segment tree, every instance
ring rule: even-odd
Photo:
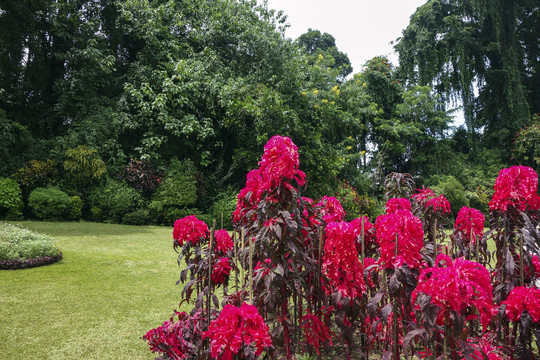
[[[301,35],[297,40],[298,45],[306,51],[306,53],[312,56],[312,59],[317,59],[319,55],[330,56],[335,60],[331,67],[339,70],[338,80],[342,83],[353,70],[348,55],[338,50],[335,42],[335,38],[330,34],[326,33],[322,33],[318,30],[314,30],[309,27],[308,32]]]
[[[431,0],[417,10],[395,46],[400,55],[400,73],[410,84],[428,85],[435,84],[435,88],[443,97],[443,101],[456,100],[463,102],[469,145],[476,145],[478,137],[484,140],[483,145],[498,150],[503,159],[508,156],[504,149],[508,149],[515,133],[530,122],[529,112],[530,106],[537,107],[538,101],[527,95],[538,82],[538,45],[540,33],[533,30],[539,27],[539,7],[535,2],[527,0],[468,1],[452,0]]]

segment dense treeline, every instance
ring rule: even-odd
[[[0,215],[20,216],[22,209],[18,196],[24,200],[26,215],[37,216],[39,207],[51,208],[47,199],[59,197],[50,190],[31,196],[34,191],[51,185],[68,194],[65,209],[43,217],[76,219],[81,214],[91,219],[139,223],[167,223],[184,213],[197,212],[214,216],[229,211],[248,171],[256,167],[262,145],[275,133],[291,137],[301,150],[300,160],[312,184],[307,190],[312,197],[338,194],[351,214],[376,213],[381,179],[391,171],[410,172],[420,183],[453,192],[456,206],[469,203],[481,208],[487,204],[489,185],[503,164],[514,161],[538,167],[537,128],[530,115],[538,112],[540,14],[534,1],[500,1],[504,6],[456,1],[430,1],[418,9],[397,45],[402,68],[396,68],[383,57],[372,58],[362,69],[351,69],[348,57],[336,48],[333,36],[312,30],[293,41],[284,37],[286,16],[254,1],[136,0],[44,0],[18,1],[0,0],[0,171],[2,192],[12,197],[0,203]],[[454,130],[447,104],[451,98],[463,101],[467,126]],[[510,144],[520,129],[524,129],[512,160]]]

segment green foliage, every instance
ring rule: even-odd
[[[70,198],[71,202],[70,207],[68,212],[67,219],[72,220],[80,220],[82,216],[83,203],[82,199],[78,196],[73,196]]]
[[[455,177],[451,176],[442,176],[440,177],[436,177],[431,181],[435,180],[436,182],[434,186],[432,186],[433,189],[438,195],[443,194],[449,202],[451,206],[451,216],[455,218],[460,209],[464,206],[469,206],[469,201],[464,187]]]
[[[332,68],[337,69],[339,72],[338,80],[342,82],[353,70],[349,59],[347,55],[337,49],[334,37],[327,33],[322,33],[318,30],[313,30],[310,28],[307,32],[301,35],[297,40],[299,45],[307,54],[311,55],[316,59],[320,55],[333,57],[334,61]]]
[[[140,209],[144,207],[144,201],[142,195],[134,189],[121,182],[115,181],[108,179],[107,184],[92,189],[89,196],[89,203],[91,207],[91,213],[92,219],[98,221],[100,218],[117,223],[121,223],[125,215]]]
[[[236,210],[237,196],[237,192],[230,189],[229,190],[219,193],[212,207],[210,214],[213,219],[216,219],[216,223],[219,228],[221,225],[221,216],[223,216],[223,228],[228,229],[232,229],[232,213]]]
[[[19,184],[15,180],[8,178],[0,178],[0,218],[5,219],[11,220],[15,220],[19,219],[22,215],[22,210],[24,205],[22,199],[22,193]]]
[[[176,214],[183,209],[187,207],[191,207],[197,202],[197,187],[195,177],[195,169],[193,163],[188,160],[183,161],[173,161],[170,166],[165,177],[157,187],[149,207],[152,221],[156,223],[171,224],[178,218]]]
[[[1,100],[0,103],[0,176],[9,176],[24,162],[25,158],[29,155],[35,141],[26,127],[17,122],[8,119],[6,112],[2,109]],[[0,84],[0,99],[6,96]]]
[[[84,145],[82,145],[75,148],[67,150],[65,154],[66,161],[64,161],[63,166],[67,176],[81,189],[101,179],[106,173],[107,169],[105,164],[95,149],[92,149]]]
[[[48,187],[44,188],[35,188],[30,194],[28,201],[28,205],[32,211],[32,212],[38,219],[59,221],[67,216],[71,206],[71,199],[65,192],[56,187]]]
[[[60,250],[51,237],[9,224],[0,222],[0,260],[22,260],[35,258],[45,256],[54,256],[58,254]]]
[[[51,184],[54,180],[57,174],[57,164],[55,161],[48,159],[47,161],[35,160],[31,160],[17,171],[14,176],[20,183],[29,189],[33,189],[37,187],[43,187]]]
[[[540,168],[540,113],[533,116],[533,123],[529,126],[519,131],[519,132],[514,140],[513,155],[513,160],[518,164],[533,167],[537,172]]]
[[[104,214],[102,209],[96,206],[94,206],[90,208],[90,219],[93,221],[100,222],[104,220]]]
[[[148,210],[146,209],[141,209],[125,214],[122,220],[123,223],[129,225],[147,225],[150,221],[150,214]]]

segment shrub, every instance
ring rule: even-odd
[[[51,237],[12,225],[4,223],[0,223],[0,260],[22,260],[36,258],[46,256],[57,256],[60,252],[60,250]]]
[[[367,195],[359,195],[358,191],[347,182],[342,182],[337,192],[336,197],[340,202],[346,214],[346,221],[350,221],[356,218],[366,215],[371,218],[375,217],[378,213],[377,205],[375,201]]]
[[[37,188],[30,193],[28,204],[29,206],[36,217],[43,220],[60,220],[66,217],[71,205],[71,199],[66,193],[56,187],[48,187],[46,188]]]
[[[96,150],[85,146],[79,146],[76,148],[67,150],[65,155],[66,159],[63,164],[63,166],[67,176],[72,180],[74,184],[80,188],[83,188],[100,179],[106,174],[106,166]]]
[[[456,216],[458,211],[464,206],[469,206],[469,202],[466,193],[465,189],[461,183],[453,176],[443,176],[439,181],[433,188],[438,194],[443,194],[450,203],[451,207],[451,215],[454,219]]]
[[[20,183],[30,189],[38,187],[44,187],[49,184],[51,184],[51,180],[56,176],[57,172],[57,163],[50,159],[46,161],[36,160],[32,160],[25,165],[16,172],[14,176]]]
[[[144,209],[140,209],[126,214],[123,218],[122,222],[125,224],[130,225],[145,225],[149,223],[150,221],[150,215],[148,210]]]
[[[67,218],[70,220],[77,220],[81,219],[83,206],[83,202],[81,198],[78,196],[73,196],[70,198],[71,202]]]
[[[89,200],[91,207],[99,208],[102,212],[103,220],[110,220],[114,222],[121,223],[124,216],[143,207],[144,205],[144,201],[140,193],[126,185],[117,181],[109,180],[105,185],[96,188],[90,193]]]
[[[8,178],[0,178],[0,218],[4,218],[10,220],[15,220],[19,219],[22,215],[22,209],[24,205],[22,200],[21,191],[19,184],[15,180]]]
[[[103,221],[104,218],[103,211],[101,208],[95,206],[90,209],[90,219],[94,221],[99,222]]]
[[[163,175],[155,168],[153,164],[143,160],[130,159],[130,164],[120,171],[120,177],[128,184],[135,189],[144,193],[149,194],[153,193],[160,182]]]
[[[227,191],[220,193],[217,197],[215,202],[212,207],[211,211],[211,215],[217,222],[218,226],[222,225],[221,224],[221,216],[223,213],[223,228],[228,229],[232,229],[232,214],[236,208],[237,197],[233,190],[227,190]]]

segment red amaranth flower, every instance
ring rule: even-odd
[[[509,320],[514,321],[519,321],[522,313],[526,310],[535,323],[540,323],[540,289],[523,287],[515,287],[510,293],[507,299],[502,303],[506,305],[506,314]]]
[[[233,213],[233,221],[237,222],[241,221],[247,211],[258,208],[257,206],[261,199],[261,192],[262,194],[261,185],[262,179],[259,170],[252,170],[247,174],[246,181],[246,185],[239,193],[237,197],[237,204],[236,209]]]
[[[229,258],[223,257],[216,262],[212,266],[212,270],[211,279],[212,283],[217,284],[224,284],[225,280],[230,274],[232,268],[230,264]]]
[[[325,232],[326,242],[325,240],[322,268],[324,274],[329,278],[331,287],[334,292],[341,292],[343,297],[354,298],[359,297],[366,291],[366,286],[363,277],[363,267],[359,260],[354,238],[354,230],[351,224],[344,222],[332,222],[326,226]],[[331,293],[330,289],[325,289],[327,293]]]
[[[328,342],[331,347],[333,345],[332,340],[332,336],[334,335],[326,325],[322,322],[320,318],[310,313],[308,313],[302,317],[300,326],[303,332],[306,343],[312,346],[316,349],[316,353],[320,355],[320,350],[321,343]]]
[[[434,212],[439,212],[439,211],[444,214],[449,214],[450,212],[450,204],[446,198],[445,199],[444,195],[440,195],[440,196],[433,198],[428,201],[427,202],[425,206],[427,208],[431,207],[432,208]]]
[[[194,348],[192,344],[184,338],[184,330],[189,328],[195,332],[199,329],[198,312],[193,318],[184,312],[180,313],[176,312],[174,316],[170,318],[170,321],[166,321],[160,326],[147,332],[142,338],[147,341],[151,351],[165,354],[170,358],[176,360],[185,359],[191,357]],[[174,323],[174,318],[177,314],[179,322]]]
[[[503,347],[498,347],[492,344],[492,339],[490,339],[488,334],[484,334],[482,338],[470,338],[467,340],[472,346],[475,352],[471,356],[475,360],[485,360],[484,355],[487,355],[487,360],[503,360],[507,358],[500,350]],[[466,360],[466,358],[461,359]]]
[[[379,216],[375,222],[376,236],[377,241],[381,249],[381,254],[380,263],[386,268],[401,267],[405,262],[411,268],[418,268],[422,262],[420,251],[423,245],[423,229],[421,221],[408,210],[398,210],[393,213]],[[398,245],[397,258],[396,256],[396,235],[397,237]]]
[[[363,259],[363,266],[364,268],[367,272],[366,276],[367,280],[367,285],[371,288],[375,287],[375,284],[373,280],[374,275],[377,275],[378,267],[379,266],[376,266],[368,270],[367,269],[369,266],[378,264],[376,260],[370,257],[367,257]]]
[[[355,238],[355,242],[357,249],[358,253],[361,253],[361,245],[362,225],[363,223],[364,233],[364,238],[365,244],[371,243],[375,243],[374,225],[370,221],[369,217],[361,217],[351,221],[350,224],[353,226]]]
[[[254,269],[254,271],[256,274],[261,271],[262,271],[262,277],[264,277],[269,274],[272,269],[273,268],[272,263],[270,258],[266,258],[263,262],[258,261]]]
[[[237,354],[241,351],[243,347],[252,344],[256,347],[255,355],[259,356],[265,348],[271,347],[272,343],[269,333],[269,329],[255,306],[244,303],[239,307],[231,305],[225,305],[218,318],[212,321],[207,332],[202,333],[204,338],[210,338],[211,350],[211,357],[221,359],[233,359],[233,354]]]
[[[435,193],[430,189],[425,187],[422,187],[422,189],[415,189],[419,192],[416,194],[412,195],[412,198],[416,201],[421,204],[424,204],[429,200],[434,197],[435,197]]]
[[[475,242],[477,238],[481,238],[483,235],[483,231],[484,227],[485,217],[479,210],[472,208],[462,207],[458,213],[455,224],[455,230],[460,233],[464,241],[467,243],[471,240],[471,231],[473,238],[473,242]]]
[[[295,179],[299,185],[304,185],[305,181],[305,175],[302,171],[298,170],[299,162],[298,148],[290,138],[277,135],[271,138],[264,147],[264,153],[259,164],[259,171],[263,180],[260,187],[265,191],[270,192],[278,187],[283,180],[290,180]]]
[[[233,249],[234,244],[232,239],[228,232],[224,229],[220,230],[215,231],[215,239],[216,243],[215,250],[220,253],[225,253],[228,251]]]
[[[180,219],[176,220],[174,225],[173,234],[173,239],[177,241],[180,246],[182,246],[186,243],[189,242],[193,245],[197,244],[207,238],[209,233],[208,231],[208,227],[203,221],[199,220],[193,215]]]
[[[491,211],[506,212],[509,208],[514,208],[520,211],[524,211],[528,207],[532,210],[538,210],[540,207],[540,198],[537,193],[538,187],[538,175],[532,168],[524,166],[515,166],[501,170],[496,180],[494,187],[495,192],[492,199],[488,205]]]
[[[489,324],[493,315],[496,311],[493,304],[493,291],[489,272],[485,267],[478,263],[461,258],[456,259],[454,263],[449,256],[442,254],[438,254],[436,261],[436,267],[422,269],[419,278],[418,286],[413,292],[411,297],[413,304],[420,292],[431,296],[431,302],[439,307],[439,317],[446,317],[448,311],[454,311],[460,313],[468,308],[472,307],[476,308],[480,315],[481,321],[484,327]]]
[[[394,213],[398,210],[406,210],[410,211],[411,209],[411,205],[409,200],[405,198],[392,198],[390,199],[389,199],[386,205],[386,214],[389,214]]]
[[[334,197],[324,196],[319,203],[315,204],[315,209],[319,212],[326,224],[333,222],[339,222],[343,221],[345,217],[345,213],[341,204],[339,200]],[[312,219],[312,222],[317,225],[321,225],[316,220]]]

